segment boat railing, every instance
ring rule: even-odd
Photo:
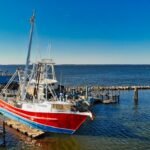
[[[2,96],[5,97],[13,97],[17,95],[18,94],[18,90],[15,90],[3,89],[1,93]]]

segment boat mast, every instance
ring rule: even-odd
[[[26,92],[25,93],[25,88],[27,84],[28,69],[29,68],[30,58],[31,49],[32,41],[33,32],[35,19],[35,12],[33,12],[33,14],[30,20],[31,25],[30,34],[29,43],[28,47],[28,51],[26,60],[26,64],[25,69],[23,83],[22,88],[21,99],[24,100],[25,100]]]

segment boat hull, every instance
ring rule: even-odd
[[[19,108],[13,106],[2,100],[0,100],[0,112],[5,116],[9,118],[17,121],[32,127],[35,128],[39,129],[45,132],[52,132],[61,133],[72,134],[80,127],[82,123],[84,123],[88,115],[85,113],[79,113],[73,112],[67,113],[69,112],[64,113],[60,112],[56,113],[56,112],[34,112],[26,111]]]

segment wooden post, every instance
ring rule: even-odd
[[[134,91],[134,100],[137,104],[138,100],[138,88],[135,88]]]
[[[0,146],[5,147],[6,145],[5,137],[6,133],[5,128],[5,116],[3,114],[1,119],[2,121],[2,134],[3,142]]]
[[[6,144],[5,139],[6,130],[5,132],[5,121],[3,119],[3,146],[7,145]]]

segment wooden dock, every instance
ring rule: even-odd
[[[10,120],[6,120],[5,123],[5,124],[21,133],[28,136],[32,138],[36,138],[44,134],[44,132],[40,130],[33,128],[30,127],[19,122],[9,119]]]
[[[93,97],[95,101],[93,102],[100,103],[110,104],[115,103],[119,103],[120,97],[120,91],[130,91],[130,90],[134,91],[134,101],[138,102],[138,90],[150,90],[150,86],[148,85],[144,86],[144,85],[142,86],[78,86],[70,87],[72,86],[66,87],[65,88],[65,92],[74,95],[76,95],[85,96],[87,100],[88,98],[86,97]]]
[[[88,89],[92,90],[90,91],[105,90],[135,90],[133,89],[143,90],[150,89],[150,86],[148,85],[144,86],[146,85],[141,86],[143,85],[139,86],[141,85],[137,86],[133,86],[135,85],[131,86],[88,86]],[[70,87],[66,87],[66,91],[72,91],[70,90],[74,89],[78,91],[85,91],[87,86],[73,86],[75,87],[68,86]]]

